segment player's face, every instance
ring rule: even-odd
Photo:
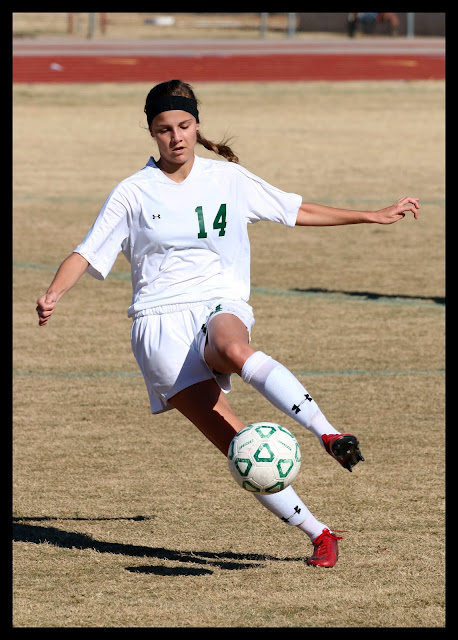
[[[182,165],[193,159],[199,125],[194,117],[186,111],[178,110],[173,110],[160,113],[154,119],[151,126],[151,135],[156,141],[160,154],[161,160],[176,165]]]

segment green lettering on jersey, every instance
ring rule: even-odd
[[[225,236],[226,220],[226,204],[221,204],[216,217],[213,223],[213,229],[219,229],[219,236]]]
[[[227,225],[226,218],[226,204],[221,204],[219,208],[218,212],[213,222],[213,230],[219,230],[219,235],[220,237],[225,235],[225,230]],[[203,213],[202,206],[196,206],[195,212],[197,213],[199,228],[198,238],[201,239],[207,238],[207,233],[205,227],[205,223]]]
[[[199,228],[198,238],[206,238],[207,234],[205,230],[205,226],[202,209],[202,206],[198,206],[195,210],[198,216]]]

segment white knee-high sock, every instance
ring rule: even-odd
[[[329,527],[316,519],[296,493],[291,485],[278,493],[266,495],[253,494],[256,499],[267,509],[283,521],[292,526],[296,526],[306,533],[312,541],[322,533],[323,529]]]
[[[324,445],[320,437],[325,434],[335,434],[339,433],[327,420],[317,404],[296,377],[283,365],[261,351],[256,351],[247,359],[242,368],[241,377],[258,391],[277,408],[306,428],[316,435],[323,447]]]

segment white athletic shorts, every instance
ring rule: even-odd
[[[207,326],[212,317],[221,313],[230,313],[237,316],[246,326],[251,340],[251,329],[254,323],[252,307],[243,301],[235,301],[224,299],[219,299],[211,302],[170,305],[145,310],[136,315],[133,321],[131,331],[131,345],[135,357],[144,377],[149,396],[151,410],[153,414],[164,412],[174,407],[167,401],[178,392],[196,383],[209,379],[214,378],[224,393],[231,391],[231,375],[212,372],[204,360]]]

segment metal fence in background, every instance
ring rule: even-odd
[[[13,12],[13,37],[20,38],[59,36],[94,38],[98,37],[115,38],[161,39],[198,38],[205,39],[298,38],[321,34],[340,36],[364,36],[391,35],[412,38],[416,36],[445,36],[445,13],[431,13],[359,14],[330,12],[322,13],[172,13],[168,14],[139,12],[121,13],[81,12],[37,13]],[[394,16],[395,28],[387,16]],[[352,24],[352,16],[359,16],[358,20]],[[372,15],[379,17],[371,20]]]

